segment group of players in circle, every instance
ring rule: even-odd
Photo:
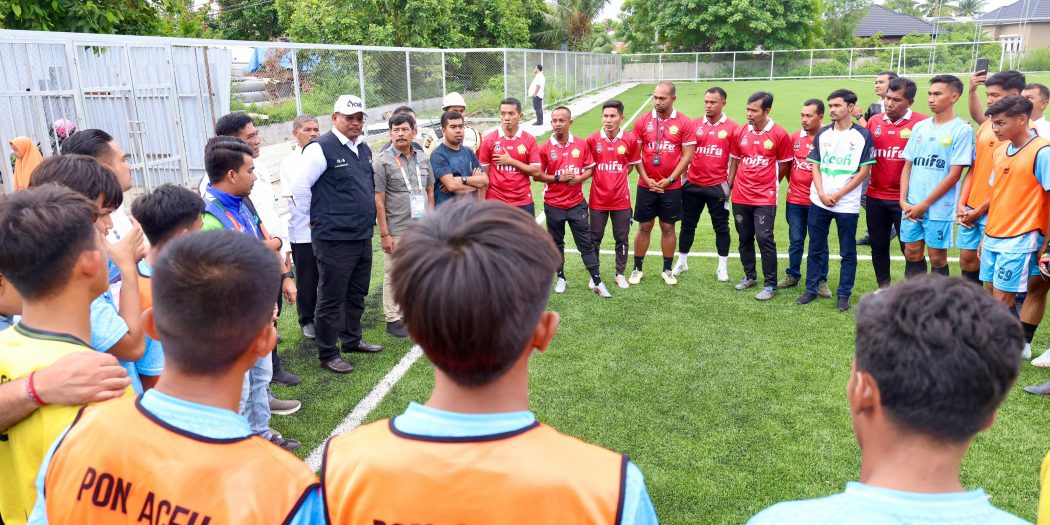
[[[726,91],[712,86],[704,95],[705,116],[693,120],[675,109],[676,89],[672,82],[661,82],[653,89],[652,109],[639,116],[631,130],[624,130],[624,104],[614,99],[602,104],[602,128],[584,140],[571,134],[572,112],[562,105],[551,112],[552,137],[541,145],[520,127],[521,102],[509,98],[500,105],[501,126],[485,135],[477,151],[488,178],[480,197],[502,201],[535,215],[530,180],[544,183],[543,208],[547,228],[563,255],[566,222],[590,276],[589,288],[604,298],[612,296],[600,276],[598,250],[610,217],[616,249],[615,283],[622,289],[640,283],[653,228],[659,223],[663,268],[659,276],[670,286],[689,268],[688,258],[702,212],[708,211],[718,253],[717,280],[729,281],[730,215],[734,218],[744,276],[734,287],[742,291],[758,286],[755,243],[761,254],[763,281],[755,300],[771,300],[780,289],[805,285],[795,304],[806,305],[821,297],[837,297],[836,309],[848,312],[857,266],[857,227],[861,206],[866,209],[867,233],[861,243],[869,243],[879,290],[890,286],[890,241],[898,235],[906,263],[905,277],[927,273],[927,254],[934,273],[948,275],[948,248],[958,245],[962,276],[986,288],[1021,316],[1027,342],[1025,357],[1031,358],[1031,341],[1044,313],[1050,282],[1039,275],[1048,273],[1045,234],[1050,214],[1050,151],[1044,112],[1049,98],[1046,86],[1027,83],[1022,72],[1004,71],[991,75],[978,71],[970,82],[969,107],[978,131],[954,112],[955,103],[966,94],[960,78],[942,74],[929,79],[928,115],[911,110],[919,88],[913,80],[884,71],[874,81],[879,101],[863,111],[854,92],[843,88],[804,102],[800,114],[801,130],[791,134],[770,118],[774,95],[760,90],[747,98],[747,124],[736,124],[725,115]],[[781,181],[788,179],[785,216],[789,226],[789,263],[785,276],[779,276],[774,228]],[[829,254],[828,237],[832,220],[837,228],[841,265],[837,291],[828,288]],[[625,276],[631,218],[638,222],[632,272]],[[565,293],[568,281],[563,266],[558,269],[554,292]],[[632,212],[630,176],[632,169],[639,175]],[[801,265],[807,235],[809,239],[806,274],[802,276]],[[1050,367],[1049,350],[1032,363]],[[584,199],[582,182],[591,179],[589,199]],[[984,84],[987,103],[982,106],[977,91]]]

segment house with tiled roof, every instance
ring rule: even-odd
[[[978,17],[977,22],[996,40],[1019,40],[1019,51],[1050,47],[1050,0],[1019,0],[1011,4],[998,8]]]
[[[920,18],[905,14],[895,12],[879,5],[872,4],[865,16],[858,23],[853,33],[853,37],[868,38],[880,34],[880,40],[887,43],[894,43],[900,41],[905,36],[915,34],[923,34],[934,35],[937,30],[935,26]]]

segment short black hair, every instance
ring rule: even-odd
[[[228,370],[265,326],[271,326],[276,302],[275,292],[280,286],[280,270],[272,252],[251,236],[231,231],[191,232],[173,240],[154,263],[152,284],[153,305],[156,328],[165,352],[165,358],[183,373],[201,376],[219,375]]]
[[[602,110],[610,108],[616,109],[619,114],[622,115],[624,114],[624,105],[621,100],[615,99],[611,99],[603,103]]]
[[[440,125],[443,130],[448,127],[449,121],[454,120],[464,120],[463,116],[460,112],[454,111],[445,111],[441,116],[440,121]]]
[[[489,384],[507,372],[520,357],[549,298],[552,278],[562,259],[550,235],[526,213],[500,202],[456,199],[427,214],[406,232],[393,259],[392,277],[395,300],[402,305],[404,321],[409,332],[435,366],[459,385],[473,387]],[[515,268],[515,278],[509,281],[500,276],[499,268]]]
[[[221,181],[230,170],[238,171],[245,162],[244,155],[248,155],[250,159],[254,156],[251,148],[241,140],[231,136],[217,136],[209,139],[205,147],[205,169],[210,183],[215,184]]]
[[[407,114],[414,115],[415,113],[414,109],[406,105],[402,105],[393,110],[392,115],[403,114]]]
[[[725,90],[720,87],[716,86],[710,88],[705,91],[706,94],[718,94],[723,101],[727,100],[727,94]]]
[[[893,79],[898,78],[898,74],[892,71],[882,71],[877,74],[876,77],[887,76],[891,80]]]
[[[1005,70],[996,73],[988,77],[985,82],[986,88],[990,86],[998,86],[1007,91],[1016,91],[1019,95],[1026,85],[1026,78],[1024,74],[1014,70]]]
[[[887,91],[897,92],[903,90],[903,95],[906,100],[914,100],[917,93],[917,86],[915,82],[908,78],[904,77],[894,77],[889,82],[887,86]]]
[[[542,64],[538,64],[535,66],[539,71],[543,71],[543,66]]]
[[[825,106],[823,101],[815,98],[811,98],[804,102],[803,107],[812,106],[816,106],[817,110],[817,114],[824,115],[825,111]]]
[[[757,101],[762,101],[761,108],[764,109],[771,109],[772,107],[774,98],[772,93],[767,92],[763,91],[758,91],[749,96],[747,104],[751,104]]]
[[[518,113],[522,113],[522,105],[520,100],[513,97],[503,99],[500,103],[500,106],[505,105],[514,105]]]
[[[90,156],[96,159],[100,159],[113,153],[112,146],[109,144],[115,140],[110,134],[103,130],[99,129],[85,129],[76,132],[63,142],[61,150],[61,154],[77,154]]]
[[[1022,350],[1025,343],[1021,324],[1008,308],[981,288],[961,279],[927,275],[910,279],[861,301],[856,314],[856,369],[872,376],[878,386],[883,407],[901,430],[927,435],[948,443],[963,443],[975,435],[987,422],[1007,394],[1019,372]]]
[[[554,108],[551,112],[551,116],[556,111],[562,110],[566,111],[569,115],[569,118],[572,119],[572,111],[567,106],[561,105],[563,106],[558,106]]]
[[[389,129],[392,129],[393,127],[407,123],[410,127],[410,129],[415,129],[416,123],[415,119],[411,115],[407,113],[397,113],[395,112],[390,118],[388,122]]]
[[[72,189],[53,183],[14,193],[0,200],[0,272],[14,287],[22,297],[29,300],[44,299],[62,290],[69,280],[78,258],[83,251],[95,250],[98,233],[93,224],[99,214],[97,205]]]
[[[1003,98],[985,110],[985,116],[992,117],[1002,114],[1009,117],[1013,117],[1023,115],[1030,117],[1034,108],[1034,106],[1030,100],[1020,95],[1012,95]]]
[[[215,125],[215,135],[220,136],[235,136],[249,124],[253,123],[252,117],[243,112],[233,112],[219,118]]]
[[[123,202],[123,194],[119,181],[111,170],[90,156],[75,154],[63,154],[49,158],[40,164],[33,172],[30,179],[30,188],[51,183],[55,183],[71,189],[95,203],[101,196],[101,207],[113,210],[119,207]]]
[[[1024,90],[1035,90],[1039,92],[1042,99],[1046,100],[1050,100],[1050,90],[1046,85],[1039,83],[1031,83],[1025,86]]]
[[[183,187],[171,184],[164,184],[135,200],[132,205],[132,216],[137,220],[150,243],[155,246],[168,241],[177,230],[190,227],[200,218],[206,203],[197,193]]]
[[[857,95],[853,91],[846,89],[836,89],[828,96],[827,100],[830,101],[836,98],[841,98],[847,105],[852,104],[856,104],[858,99]]]
[[[930,79],[930,84],[943,83],[949,86],[950,89],[959,94],[963,94],[963,85],[960,79],[954,75],[946,74],[938,75]]]

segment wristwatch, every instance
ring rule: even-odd
[[[554,177],[554,182],[560,182],[561,180],[560,174],[555,174]]]
[[[460,175],[460,177],[459,177],[463,185],[468,185],[468,182],[469,176],[465,175]]]
[[[281,275],[282,279],[282,280],[286,278],[289,279],[293,279],[294,277],[293,273],[291,271],[287,271],[289,272],[286,272]]]

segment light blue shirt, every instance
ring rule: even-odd
[[[1009,238],[995,238],[984,235],[983,248],[1000,253],[1029,253],[1036,252],[1041,248],[1045,237],[1037,230]],[[1050,191],[1050,146],[1037,152],[1034,173],[1044,190]],[[1010,143],[1007,147],[1007,155],[1013,155],[1019,150]],[[989,183],[994,182],[995,175],[994,168]]]
[[[12,326],[16,323],[16,317],[18,316],[13,316],[9,317],[0,315],[0,331],[1,331]]]
[[[914,205],[926,199],[948,175],[952,166],[971,166],[974,153],[974,135],[971,125],[957,117],[947,123],[935,126],[933,118],[923,120],[914,126],[912,134],[905,147],[902,157],[912,163],[908,184],[907,203]],[[957,183],[928,209],[927,216],[929,220],[956,221]]]
[[[907,492],[869,486],[858,482],[850,482],[843,493],[817,499],[779,503],[761,512],[748,521],[748,525],[789,525],[793,524],[822,525],[826,524],[879,525],[1020,525],[1029,523],[992,505],[984,491],[979,489],[964,492],[931,494]]]
[[[167,424],[190,433],[213,439],[232,439],[248,437],[252,434],[247,420],[235,412],[210,406],[193,403],[151,389],[141,396],[141,404],[144,409]],[[323,502],[319,487],[310,490],[294,517],[290,521],[290,525],[309,525],[326,523]],[[46,512],[46,500],[44,494],[44,484],[47,471],[57,445],[66,436],[67,428],[50,448],[42,463],[36,482],[38,497],[27,525],[43,525],[48,523]],[[246,486],[244,490],[249,491],[251,486]]]
[[[138,374],[145,376],[156,377],[162,374],[164,367],[164,359],[163,348],[161,342],[145,335],[145,349],[143,355],[135,364]],[[144,259],[139,261],[138,266],[138,271],[140,275],[148,278],[152,276],[152,268]]]
[[[129,332],[129,328],[125,321],[120,317],[119,312],[110,292],[108,290],[92,302],[90,307],[91,343],[92,348],[100,352],[106,352],[114,346],[122,337]],[[119,364],[127,370],[128,376],[131,380],[131,385],[136,394],[142,393],[142,385],[134,362],[118,360]]]
[[[433,437],[477,437],[516,431],[534,424],[536,419],[533,413],[528,411],[486,414],[467,414],[440,410],[411,402],[403,414],[392,419],[394,428],[403,433]],[[633,462],[628,462],[626,472],[624,505],[621,525],[641,525],[658,524],[658,520],[641,471]]]

